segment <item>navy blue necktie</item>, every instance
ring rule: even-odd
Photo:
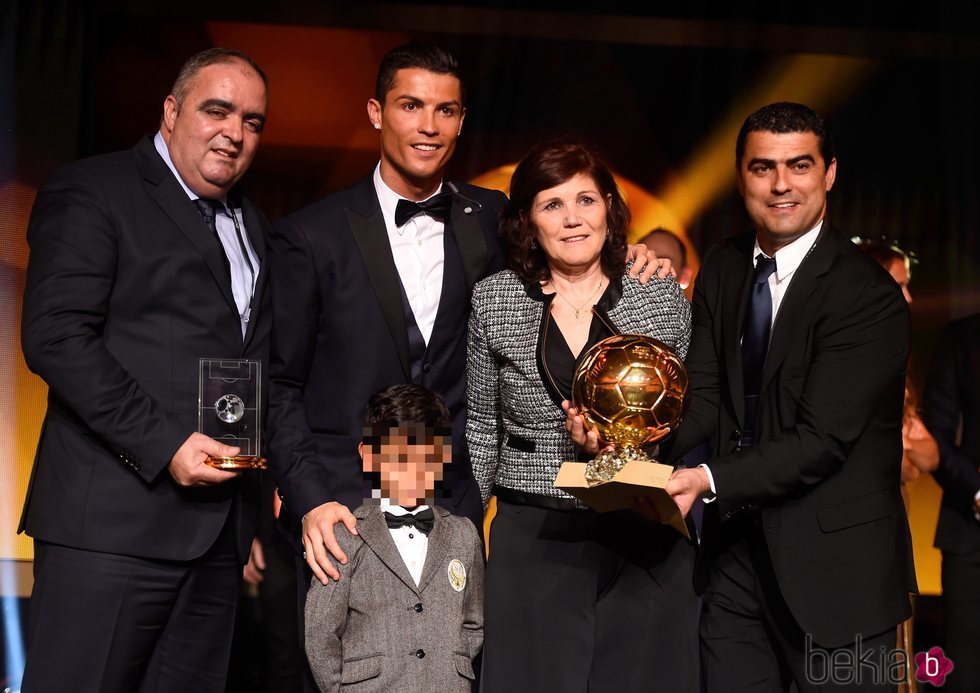
[[[772,300],[768,280],[776,269],[776,261],[760,253],[757,257],[750,292],[749,302],[743,325],[742,342],[743,390],[745,398],[745,434],[755,433],[755,426],[757,403],[761,388],[762,376],[768,349],[772,317]]]
[[[193,201],[208,227],[217,235],[216,222],[216,211],[217,201],[205,198],[199,198]]]

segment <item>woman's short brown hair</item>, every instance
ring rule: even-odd
[[[501,229],[510,268],[525,281],[542,281],[550,279],[550,270],[545,252],[536,244],[532,245],[535,235],[530,219],[530,211],[535,197],[540,192],[560,185],[578,174],[588,175],[595,182],[606,206],[608,236],[599,256],[603,272],[611,278],[622,274],[625,266],[626,246],[626,232],[630,222],[630,212],[609,168],[594,145],[576,136],[566,136],[535,145],[518,164],[511,179],[509,201],[502,214]]]

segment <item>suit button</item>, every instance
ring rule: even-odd
[[[732,432],[731,436],[731,440],[737,442],[741,440],[742,434],[740,430],[736,429]]]
[[[428,373],[431,371],[431,364],[426,362],[423,366],[423,372]]]
[[[425,656],[425,651],[420,648],[415,652],[415,656],[420,659],[423,659]]]
[[[423,605],[420,603],[418,603],[414,605],[414,609],[417,613],[421,613],[423,610]]]

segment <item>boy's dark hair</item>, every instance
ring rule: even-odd
[[[366,428],[375,431],[386,431],[400,426],[413,425],[422,425],[438,433],[449,429],[451,422],[449,411],[441,397],[427,388],[414,384],[399,384],[385,388],[371,396],[368,402],[365,422]]]
[[[461,96],[465,105],[465,91],[457,60],[451,53],[441,47],[423,43],[408,43],[391,49],[382,59],[377,77],[375,99],[384,106],[386,95],[394,86],[398,70],[415,68],[438,74],[451,75],[459,79]]]
[[[779,134],[813,132],[817,138],[824,166],[829,166],[835,156],[834,147],[830,133],[823,118],[810,108],[802,104],[790,102],[778,102],[761,107],[746,118],[737,136],[735,165],[737,170],[741,167],[747,138],[751,132],[767,132]]]

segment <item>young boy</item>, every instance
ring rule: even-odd
[[[428,504],[451,456],[450,415],[441,398],[421,385],[396,385],[376,393],[368,402],[365,432],[359,451],[365,472],[380,475],[380,501],[366,502],[353,513],[358,520],[356,537],[338,525],[338,541],[349,559],[347,565],[339,565],[340,579],[323,584],[314,577],[307,597],[305,613],[306,651],[315,680],[323,693],[339,691],[342,685],[357,684],[344,690],[371,691],[470,692],[473,675],[472,661],[482,647],[484,562],[477,531],[470,521]]]

